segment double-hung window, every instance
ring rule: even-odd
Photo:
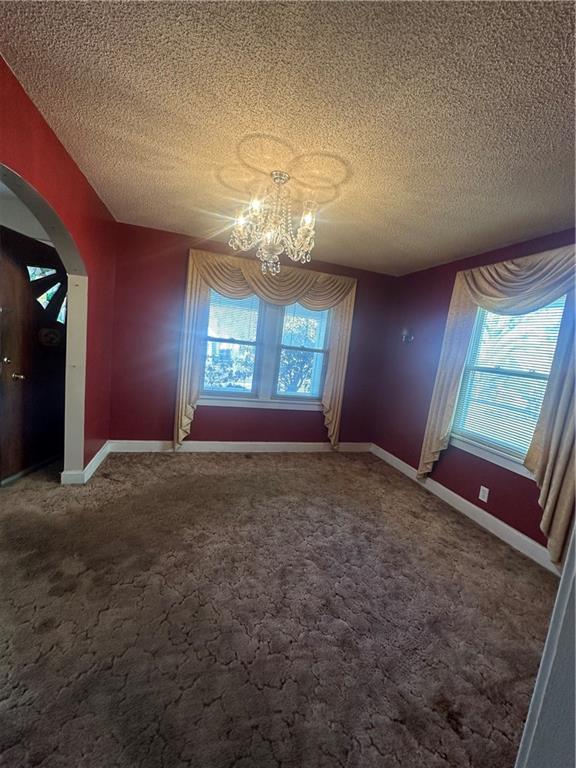
[[[565,300],[563,296],[549,305],[531,313],[513,316],[494,314],[479,308],[466,363],[453,426],[453,434],[458,445],[458,438],[521,462],[527,453],[539,416],[556,346]]]
[[[326,348],[328,319],[329,311],[311,311],[298,304],[294,304],[283,308],[282,316],[282,331],[279,348],[279,356],[275,386],[275,395],[294,398],[304,396],[320,399],[327,354]]]
[[[254,295],[244,299],[229,299],[211,290],[206,334],[201,404],[208,405],[236,404],[259,405],[265,403],[267,407],[300,407],[319,408],[326,368],[330,310],[314,311],[297,304],[283,307],[267,304]]]
[[[260,303],[256,296],[243,299],[228,299],[211,290],[211,297],[209,311],[204,373],[204,390],[218,393],[233,393],[249,395],[254,393],[255,389],[256,358]]]

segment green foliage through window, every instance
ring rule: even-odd
[[[254,296],[244,299],[229,299],[211,290],[204,367],[203,391],[207,394],[226,394],[240,396],[252,396],[267,399],[271,397],[286,397],[318,400],[321,395],[325,366],[329,311],[312,311],[298,304],[282,307],[265,304]]]
[[[204,387],[205,391],[222,392],[232,392],[248,394],[252,392],[255,368],[257,331],[260,302],[255,296],[244,299],[229,299],[211,290],[208,324],[208,335],[205,360]]]

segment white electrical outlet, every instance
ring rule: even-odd
[[[479,497],[480,501],[487,502],[489,494],[489,488],[488,488],[484,486],[480,486]]]

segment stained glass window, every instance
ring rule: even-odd
[[[35,266],[27,266],[30,281],[37,280],[41,278],[56,274],[56,270],[52,268]]]
[[[59,282],[49,288],[42,294],[36,300],[46,309],[48,305],[53,298],[61,284],[60,282]]]

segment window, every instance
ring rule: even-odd
[[[55,268],[43,266],[28,265],[26,269],[35,294],[36,299],[43,308],[59,323],[64,324],[66,320],[67,305],[66,288],[62,288],[62,277]]]
[[[202,398],[205,404],[217,397],[231,397],[279,403],[283,401],[318,402],[321,397],[327,358],[327,345],[330,310],[314,311],[297,304],[281,307],[267,304],[254,296],[244,299],[229,299],[211,290],[207,327]]]
[[[551,304],[534,312],[517,316],[502,316],[479,309],[465,368],[456,411],[453,430],[454,435],[522,460],[528,450],[540,412],[554,354],[565,301],[564,296]]]
[[[207,343],[205,360],[204,391],[249,394],[254,393],[258,319],[260,307],[260,301],[256,296],[245,299],[227,299],[212,290],[209,310]]]
[[[292,397],[320,397],[323,380],[326,338],[327,334],[328,311],[314,311],[306,309],[297,303],[284,308],[282,333],[276,390],[276,394]]]

